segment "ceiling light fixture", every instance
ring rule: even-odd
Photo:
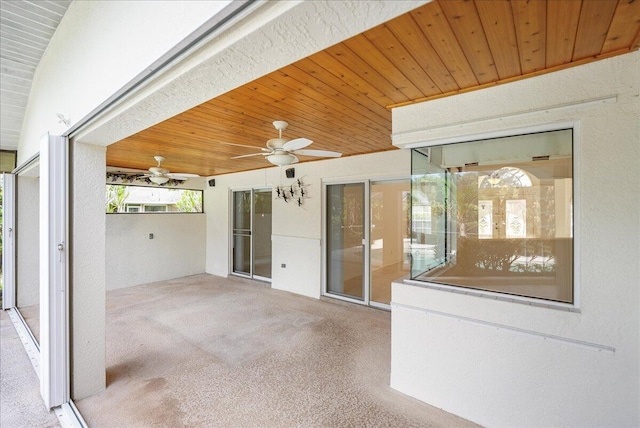
[[[167,183],[169,180],[169,178],[168,177],[160,176],[150,176],[149,179],[152,182],[159,185]]]
[[[280,151],[280,152],[276,151],[276,153],[266,156],[266,159],[271,163],[278,166],[284,166],[289,165],[295,161],[296,157],[288,153]]]

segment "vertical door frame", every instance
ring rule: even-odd
[[[369,247],[370,237],[370,210],[368,207],[370,203],[370,180],[365,179],[359,180],[328,180],[323,182],[322,191],[322,234],[323,238],[322,253],[322,286],[321,295],[349,302],[367,306],[370,305],[370,251]],[[364,236],[362,245],[363,251],[363,300],[330,293],[328,290],[327,265],[327,248],[328,238],[327,215],[328,204],[327,191],[329,185],[362,184],[364,193],[363,198],[363,232]]]
[[[264,192],[268,191],[271,193],[271,197],[273,197],[273,191],[271,187],[256,187],[251,189],[251,264],[251,278],[261,281],[271,283],[272,278],[263,277],[255,274],[255,236],[256,236],[254,228],[255,206],[255,196],[256,192]],[[271,261],[273,261],[273,254],[271,254]],[[272,221],[272,228],[273,226],[273,219]],[[273,214],[273,207],[272,212]]]
[[[260,186],[258,187],[245,187],[230,189],[229,200],[230,212],[230,229],[229,252],[230,256],[228,269],[231,275],[235,275],[241,277],[271,283],[272,279],[260,276],[256,276],[254,273],[254,221],[253,221],[255,212],[254,201],[254,195],[256,191],[273,191],[272,186]],[[250,271],[248,275],[241,272],[235,272],[233,267],[234,265],[234,236],[235,199],[234,197],[236,192],[246,192],[250,192],[250,217],[249,221],[250,233]]]
[[[15,226],[16,220],[16,182],[14,174],[2,174],[3,178],[3,215],[2,234],[3,238],[2,261],[3,275],[2,304],[2,309],[7,310],[16,306],[16,253],[15,240],[16,230]]]
[[[384,177],[352,180],[324,180],[322,186],[322,220],[322,270],[322,284],[321,295],[327,297],[382,309],[389,310],[391,306],[379,303],[371,300],[371,205],[371,185],[377,183],[400,181],[410,181],[411,177],[385,176]],[[333,294],[328,291],[327,264],[327,254],[326,254],[328,238],[327,215],[328,202],[327,195],[327,187],[333,185],[340,185],[342,184],[364,184],[364,237],[365,244],[363,245],[364,255],[363,280],[364,282],[364,296],[363,300]]]
[[[70,401],[69,363],[69,328],[68,305],[69,266],[68,253],[69,238],[68,205],[69,177],[68,146],[69,142],[67,137],[46,134],[41,138],[40,151],[40,386],[41,394],[48,408],[58,407]]]

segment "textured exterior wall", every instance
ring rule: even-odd
[[[71,206],[70,237],[71,249],[70,306],[71,364],[71,399],[78,400],[105,389],[106,376],[105,357],[105,313],[106,309],[105,290],[105,191],[104,177],[106,173],[105,160],[105,148],[79,143],[73,143],[71,151],[71,177],[70,190]]]
[[[295,170],[295,179],[286,179],[284,170],[277,167],[242,173],[220,176],[216,178],[216,186],[205,190],[205,199],[207,215],[207,272],[226,277],[230,272],[229,266],[231,214],[230,191],[254,187],[274,187],[281,184],[293,184],[299,177],[306,186],[305,191],[309,196],[302,207],[279,200],[273,200],[272,247],[272,287],[316,298],[321,294],[322,276],[321,244],[322,236],[322,196],[323,182],[328,179],[332,182],[367,179],[408,178],[410,173],[410,151],[395,150],[386,152],[292,165]],[[281,268],[282,263],[286,264],[287,268]]]
[[[636,52],[547,75],[453,97],[393,110],[394,144],[425,143],[462,138],[488,132],[563,122],[575,123],[575,223],[577,312],[485,298],[398,283],[393,285],[391,387],[450,412],[488,426],[638,426],[640,422],[639,364],[640,316],[639,264],[640,256],[640,193],[638,187],[640,150],[639,53]],[[607,103],[595,101],[612,96]]]
[[[109,290],[202,273],[205,271],[205,238],[206,214],[111,214],[106,216],[106,288]],[[154,239],[149,239],[150,232],[154,235]]]
[[[19,308],[38,304],[40,288],[39,238],[39,177],[19,176],[16,181],[17,210],[16,223],[17,234],[16,251],[17,264],[16,277],[17,282],[16,293],[16,303]]]
[[[209,1],[186,2],[176,1],[113,2],[92,2],[78,1],[71,4],[49,45],[35,73],[18,150],[18,165],[38,152],[39,137],[47,132],[58,136],[69,128],[60,122],[55,114],[60,113],[71,120],[71,125],[76,124],[97,107],[213,15],[223,6],[223,2]]]

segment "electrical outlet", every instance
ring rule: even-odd
[[[153,233],[149,233],[149,239],[154,239],[154,234]]]
[[[286,268],[286,264],[282,263],[284,264],[281,264],[281,268]]]

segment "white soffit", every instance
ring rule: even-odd
[[[0,147],[4,150],[16,150],[17,148],[35,70],[60,22],[67,10],[72,0],[2,0],[0,5]]]

